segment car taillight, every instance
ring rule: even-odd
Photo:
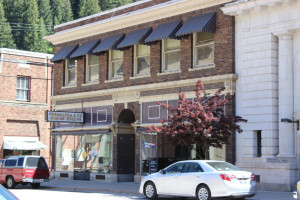
[[[231,181],[232,179],[236,179],[236,176],[232,175],[228,176],[230,175],[224,174],[220,174],[220,176],[223,180],[227,181]]]
[[[26,170],[22,169],[22,177],[25,177],[25,171]]]
[[[256,181],[255,175],[253,174],[251,174],[250,179],[251,177],[251,181]]]

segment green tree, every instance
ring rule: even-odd
[[[81,0],[70,0],[71,5],[73,13],[74,19],[77,19],[78,17],[79,9],[80,11],[78,4],[79,6],[79,1]]]
[[[79,3],[79,7],[80,9],[78,15],[79,17],[83,17],[98,13],[101,11],[100,7],[98,3],[98,0],[80,0]]]
[[[132,0],[99,0],[99,3],[102,10],[107,10],[122,6],[133,2]]]
[[[48,43],[42,38],[47,35],[47,33],[44,22],[43,18],[41,16],[39,26],[40,31],[38,32],[39,34],[39,42],[37,51],[40,52],[48,53],[52,53],[53,52],[49,52],[48,45]]]
[[[54,19],[53,18],[54,24],[55,25],[57,25],[66,22],[70,21],[73,19],[73,15],[70,1],[68,0],[52,0],[53,15]]]
[[[42,16],[44,23],[45,27],[48,33],[52,33],[53,21],[52,10],[50,4],[50,0],[38,0],[38,4],[39,14],[41,18]]]
[[[27,0],[25,1],[24,2],[23,23],[24,24],[31,25],[29,26],[31,27],[26,30],[24,30],[23,37],[23,46],[18,47],[21,49],[32,51],[39,51],[40,49],[39,45],[40,43],[41,38],[39,36],[40,27],[39,26],[40,21],[39,18],[38,6],[36,0]]]
[[[22,46],[22,42],[23,32],[21,29],[23,28],[22,20],[23,22],[22,14],[24,9],[23,4],[24,4],[24,0],[3,0],[3,5],[5,13],[6,18],[10,24],[11,28],[12,28],[12,32],[15,43],[18,49]]]
[[[16,45],[15,45],[12,33],[12,30],[9,23],[8,24],[7,20],[5,16],[5,13],[3,8],[2,1],[0,3],[0,26],[1,24],[0,33],[0,47],[11,48],[16,48]]]

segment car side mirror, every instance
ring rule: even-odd
[[[158,172],[161,174],[165,174],[165,171],[163,169]]]

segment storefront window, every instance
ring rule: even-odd
[[[150,174],[156,172],[157,172],[157,135],[155,134],[143,133],[141,136],[141,174],[144,175]]]
[[[65,136],[56,136],[57,145],[56,146],[56,171],[72,171],[81,172],[104,173],[111,173],[112,169],[112,134],[99,134],[95,135],[89,134],[83,134],[85,135]],[[65,143],[72,143],[68,140],[73,140],[73,145],[71,151]],[[61,167],[65,161],[65,165],[69,163],[68,167]],[[69,150],[71,153],[71,159],[68,155]],[[61,142],[59,141],[64,141],[65,145]],[[68,161],[71,160],[72,162]]]

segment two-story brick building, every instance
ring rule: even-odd
[[[11,49],[0,48],[0,82],[0,146],[1,144],[0,157],[3,158],[13,155],[39,155],[44,156],[49,164],[51,163],[50,148],[50,127],[49,123],[45,122],[45,111],[50,109],[51,83],[51,76],[52,78],[50,59],[54,56],[51,54],[38,53]]]
[[[209,94],[224,86],[226,95],[230,101],[225,108],[227,115],[234,115],[235,101],[235,82],[237,78],[234,63],[234,19],[223,14],[219,8],[231,0],[143,0],[138,2],[59,25],[55,27],[55,34],[45,38],[55,46],[55,55],[52,60],[54,64],[54,93],[51,99],[53,110],[71,112],[84,112],[85,122],[81,124],[59,123],[52,129],[54,155],[53,164],[58,178],[91,179],[113,181],[133,180],[134,174],[137,181],[141,176],[161,168],[170,162],[180,159],[192,159],[194,154],[183,147],[170,145],[166,139],[158,136],[154,133],[147,133],[146,127],[152,125],[159,125],[159,120],[167,118],[168,112],[156,103],[161,102],[176,105],[178,97],[177,93],[180,89],[190,98],[194,97],[194,91],[196,80],[202,79]],[[220,159],[235,163],[235,136],[233,133],[231,143],[222,149],[210,149],[210,159]]]

